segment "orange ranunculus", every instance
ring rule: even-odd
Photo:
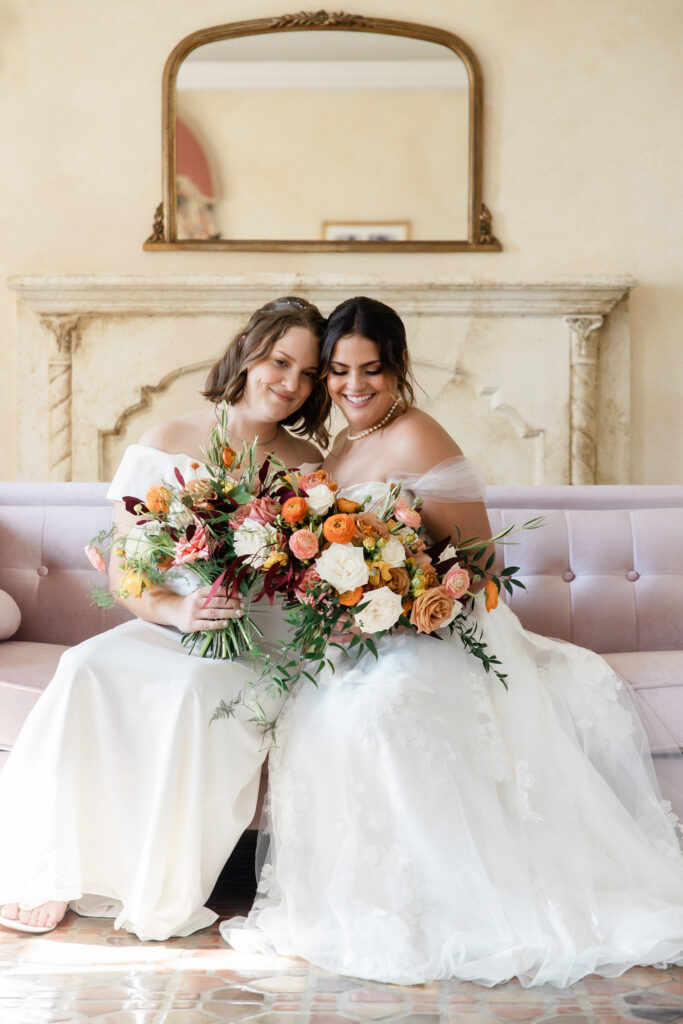
[[[323,534],[326,539],[333,543],[346,544],[353,538],[356,529],[354,521],[348,514],[343,513],[339,513],[331,516],[326,519],[323,525]]]
[[[225,468],[228,469],[231,467],[236,457],[236,453],[231,447],[226,445],[223,449],[221,455],[222,461]]]
[[[145,499],[145,503],[150,512],[168,514],[172,496],[171,491],[166,486],[153,486],[148,491]]]
[[[339,497],[336,501],[338,512],[350,515],[358,511],[360,507],[360,504],[345,498]]]
[[[351,590],[339,594],[339,601],[342,606],[355,606],[360,600],[363,594],[363,587],[359,586]]]
[[[496,608],[498,604],[499,592],[498,588],[495,582],[490,579],[485,585],[485,591],[486,597],[485,606],[487,611],[490,611]]]
[[[300,496],[293,496],[286,500],[282,508],[282,516],[285,522],[291,524],[301,522],[305,517],[307,510],[307,504],[305,498]]]

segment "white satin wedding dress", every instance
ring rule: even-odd
[[[478,601],[475,616],[508,675],[508,691],[451,637],[444,641],[408,633],[378,642],[379,660],[366,653],[358,661],[337,657],[336,672],[324,671],[317,686],[301,683],[282,712],[269,765],[269,845],[250,917],[224,922],[220,931],[233,947],[301,956],[331,972],[405,985],[452,977],[492,986],[517,975],[524,987],[546,983],[566,987],[591,972],[613,977],[634,965],[678,961],[683,955],[683,862],[670,805],[661,800],[643,727],[625,686],[602,658],[585,649],[529,633],[505,604],[488,614]],[[420,478],[392,473],[416,494],[437,499],[474,500],[465,464],[450,460]],[[348,498],[383,497],[387,484],[367,483],[343,489]]]
[[[0,904],[17,901],[28,910],[48,900],[66,901],[81,914],[116,917],[115,927],[128,930],[144,940],[183,936],[211,924],[218,916],[204,905],[230,852],[255,813],[261,767],[269,748],[258,725],[248,721],[250,713],[242,707],[234,718],[209,722],[220,700],[230,701],[252,677],[249,663],[216,661],[187,654],[177,630],[136,619],[81,643],[63,654],[55,675],[29,716],[0,778]],[[189,477],[191,459],[135,444],[127,450],[107,494],[112,501],[127,495],[143,496],[151,485],[172,479],[175,465]],[[251,611],[267,642],[275,643],[286,636],[281,613],[263,603]],[[173,589],[188,591],[197,577],[178,577]],[[268,712],[274,718],[280,702],[269,701]]]

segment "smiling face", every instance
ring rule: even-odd
[[[265,422],[281,422],[297,411],[311,395],[318,374],[319,340],[310,330],[301,326],[292,326],[276,341],[264,358],[248,366],[246,383],[241,401],[248,408],[251,415]]]
[[[381,420],[388,412],[396,398],[396,377],[382,368],[378,344],[361,335],[352,334],[340,338],[336,344],[328,367],[327,384],[331,399],[340,408],[354,433],[369,428]]]

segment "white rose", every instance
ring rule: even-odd
[[[347,544],[332,543],[316,560],[315,565],[321,579],[331,584],[341,593],[354,589],[367,583],[369,578],[369,570],[364,558],[364,552],[362,548]]]
[[[162,532],[162,525],[157,520],[151,520],[142,524],[134,525],[125,538],[123,545],[127,559],[135,560],[143,565],[151,565],[156,563],[154,552],[156,545],[156,539]]]
[[[329,487],[324,484],[319,484],[312,488],[306,497],[307,507],[313,515],[320,516],[327,512],[334,503],[335,499],[334,493]]]
[[[363,594],[363,601],[367,600],[369,603],[354,615],[355,623],[364,633],[376,633],[388,629],[394,625],[402,613],[402,602],[401,597],[393,592],[387,586]]]
[[[406,552],[404,546],[397,537],[391,535],[382,549],[382,558],[389,566],[396,567],[402,566],[405,562],[406,558]]]
[[[459,616],[465,614],[465,609],[459,600],[454,600],[452,612],[449,618],[442,624],[441,629],[446,628]]]
[[[234,543],[236,556],[247,556],[246,562],[255,568],[261,568],[277,540],[277,531],[271,524],[262,524],[247,517],[241,526],[234,532]]]

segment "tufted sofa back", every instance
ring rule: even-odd
[[[544,513],[547,521],[541,529],[514,535],[515,544],[504,549],[505,562],[524,567],[520,576],[529,590],[516,590],[510,603],[528,629],[571,641],[601,653],[683,648],[683,486],[596,487],[491,487],[487,497],[492,530]],[[110,525],[111,507],[104,497],[107,483],[0,483],[0,588],[10,592],[22,610],[22,624],[14,639],[73,645],[130,617],[124,609],[103,610],[90,606],[88,594],[93,584],[104,585],[106,577],[90,569],[82,550],[95,533]]]
[[[512,539],[518,543],[503,548],[505,564],[522,566],[519,578],[528,586],[526,591],[516,589],[509,603],[529,630],[573,642],[600,653],[683,649],[683,486],[577,486],[573,487],[490,487],[486,497],[493,532],[511,523],[520,524],[536,515],[546,516],[542,529],[516,533]]]
[[[13,639],[70,645],[78,643],[131,617],[120,605],[110,610],[92,607],[89,596],[92,585],[106,586],[106,576],[90,568],[83,549],[95,534],[111,525],[112,505],[104,499],[108,486],[104,483],[40,483],[4,482],[0,485],[0,588],[12,595],[22,611],[21,626]]]

